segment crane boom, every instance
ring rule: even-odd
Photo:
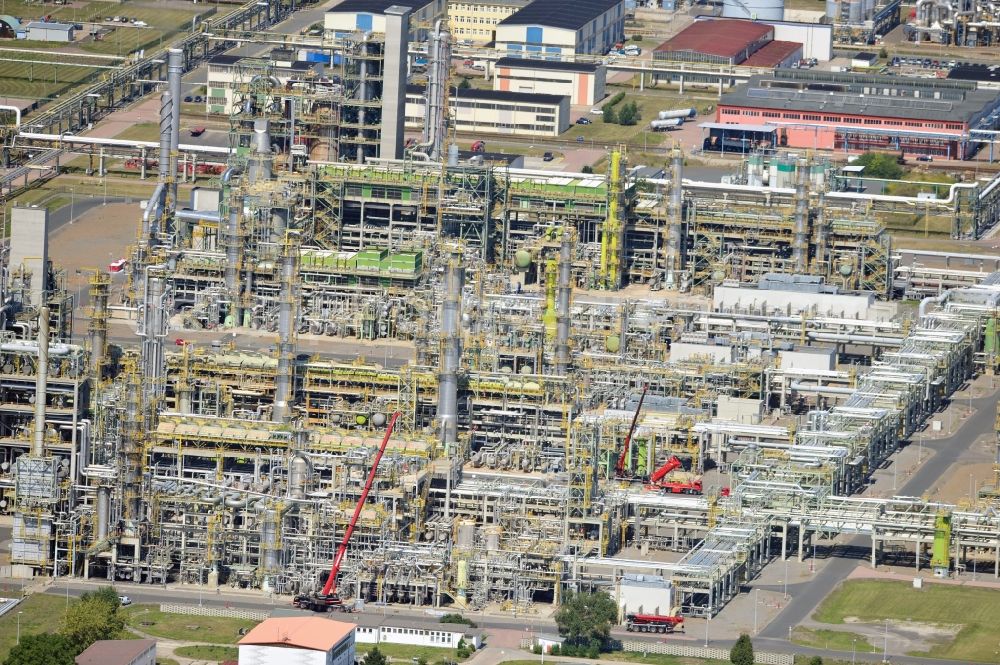
[[[643,388],[638,405],[632,419],[628,433],[624,441],[621,452],[616,463],[615,471],[617,476],[624,475],[625,465],[629,450],[632,436],[636,427],[638,418],[648,389],[648,383]]]
[[[322,597],[335,593],[336,583],[336,578],[348,545],[375,478],[379,464],[391,435],[400,412],[393,413],[388,423],[385,434],[376,455],[368,475],[367,480],[342,540],[335,555],[332,568],[321,593]]]

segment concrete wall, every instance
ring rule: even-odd
[[[817,348],[779,352],[779,366],[783,369],[797,369],[831,371],[836,370],[836,355],[834,349]]]
[[[814,58],[821,62],[828,62],[832,57],[833,48],[832,25],[798,23],[768,22],[774,29],[774,39],[778,41],[788,41],[803,44],[802,58],[810,59]]]
[[[874,296],[870,294],[859,295],[799,292],[795,291],[765,290],[747,288],[720,286],[715,289],[713,295],[713,309],[720,311],[748,311],[765,313],[780,312],[793,315],[803,312],[807,312],[820,316],[827,316],[847,318],[869,318],[869,311],[874,302]]]
[[[726,395],[718,395],[716,407],[717,412],[716,417],[721,420],[743,423],[756,424],[760,422],[763,411],[763,400],[730,397]]]
[[[298,665],[328,665],[327,652],[289,647],[285,647],[258,645],[239,645],[239,665],[283,665],[294,662]]]
[[[48,258],[47,254],[48,244],[49,222],[48,211],[44,208],[15,207],[11,211],[10,225],[11,229],[9,263],[11,270],[22,267],[31,273],[31,286],[29,293],[31,304],[40,306],[43,300]]]
[[[355,639],[357,643],[372,644],[384,643],[391,644],[400,644],[444,648],[457,648],[460,641],[464,640],[479,648],[481,642],[478,635],[465,639],[465,631],[459,631],[449,630],[445,627],[430,626],[426,628],[418,628],[386,625],[384,626],[357,626]]]
[[[458,96],[452,95],[449,101],[457,131],[488,135],[492,134],[542,136],[557,136],[570,126],[570,106],[568,97],[563,97],[558,105],[537,103],[529,105],[527,101],[507,102],[492,100],[480,100],[480,105],[472,106],[470,100],[463,98],[460,90]],[[423,99],[408,95],[406,105],[406,125],[411,128],[422,127],[425,116],[425,104]],[[537,120],[537,115],[551,115],[554,120],[541,123]],[[529,111],[517,110],[520,108],[542,109]]]

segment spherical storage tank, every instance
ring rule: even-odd
[[[784,19],[784,0],[723,0],[723,6],[722,17],[727,18],[736,18],[780,21]]]

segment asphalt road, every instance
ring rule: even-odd
[[[867,536],[857,536],[838,548],[840,555],[829,561],[788,603],[783,609],[759,634],[764,638],[786,640],[790,629],[809,616],[832,589],[844,580],[858,564],[859,560],[869,560],[872,540]],[[997,399],[994,393],[971,401],[976,411],[970,417],[960,421],[958,429],[948,438],[924,441],[923,446],[936,452],[921,467],[896,493],[900,496],[920,496],[932,487],[963,454],[968,450],[979,434],[993,430]]]

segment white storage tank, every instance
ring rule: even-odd
[[[727,18],[739,18],[769,21],[782,21],[784,17],[784,0],[723,0],[723,6],[722,17]]]

